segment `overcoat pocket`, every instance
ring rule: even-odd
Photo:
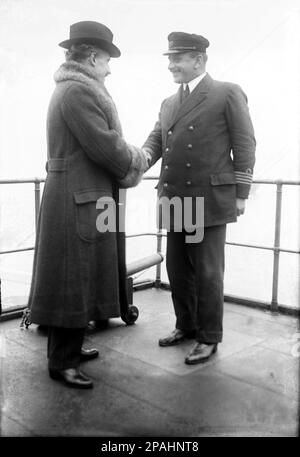
[[[108,232],[115,227],[115,220],[110,220],[115,217],[115,203],[110,192],[100,189],[91,189],[87,190],[74,192],[74,196],[76,217],[76,226],[78,235],[83,241],[90,242],[95,242],[107,236]],[[99,217],[103,211],[107,211],[108,221],[104,228],[106,231],[102,229],[99,230]]]

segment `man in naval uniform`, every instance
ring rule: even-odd
[[[208,40],[202,36],[180,32],[173,32],[168,36],[169,48],[165,54],[169,59],[169,68],[176,84],[180,84],[178,92],[163,101],[158,120],[143,147],[150,154],[149,167],[162,157],[161,171],[158,186],[158,197],[171,199],[175,197],[204,197],[204,235],[201,242],[187,242],[185,229],[178,231],[171,228],[167,234],[167,267],[176,319],[176,328],[170,334],[159,340],[159,345],[163,347],[179,344],[187,338],[194,338],[197,342],[185,359],[186,364],[195,364],[207,361],[216,351],[218,344],[222,341],[224,256],[226,224],[235,221],[244,211],[252,180],[256,142],[247,104],[247,97],[237,84],[213,80],[206,70]]]

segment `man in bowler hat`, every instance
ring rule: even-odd
[[[120,316],[122,307],[126,300],[125,234],[118,230],[118,223],[124,224],[117,219],[117,231],[98,231],[96,222],[100,212],[97,205],[99,199],[119,205],[119,189],[137,185],[147,165],[143,151],[125,142],[115,105],[104,84],[106,76],[110,74],[109,62],[111,57],[120,57],[120,51],[113,42],[113,34],[105,25],[92,21],[81,21],[70,26],[70,37],[59,44],[66,49],[66,60],[54,75],[56,86],[49,105],[47,123],[47,142],[48,150],[47,175],[39,217],[29,304],[31,322],[48,327],[48,366],[50,378],[64,381],[68,387],[89,388],[93,386],[92,380],[80,370],[80,363],[99,356],[97,349],[83,349],[84,332],[89,322]]]
[[[162,157],[161,171],[158,186],[158,197],[181,197],[204,197],[204,236],[201,242],[193,243],[187,242],[185,229],[178,231],[171,227],[167,234],[167,267],[176,319],[175,329],[169,334],[159,340],[159,345],[163,347],[179,344],[187,338],[192,338],[197,341],[185,359],[186,364],[195,364],[205,362],[217,351],[217,346],[222,340],[224,255],[226,224],[235,221],[245,210],[245,204],[249,194],[255,160],[255,150],[256,142],[247,104],[247,97],[237,84],[215,81],[206,71],[208,40],[200,35],[181,32],[173,32],[168,36],[169,48],[165,54],[169,59],[169,69],[173,76],[174,82],[180,85],[178,92],[163,101],[158,120],[144,145],[145,150],[150,154],[149,167]]]

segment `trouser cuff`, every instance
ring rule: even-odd
[[[198,331],[196,334],[196,341],[200,343],[212,344],[216,344],[222,342],[223,333],[221,332],[212,332],[202,331]]]

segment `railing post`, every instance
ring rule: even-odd
[[[156,288],[160,288],[161,282],[161,263],[160,263],[156,265],[156,273],[155,286]],[[157,234],[157,253],[160,254],[161,254],[162,248],[162,230],[160,229],[158,229]]]
[[[271,311],[277,313],[278,311],[278,287],[279,267],[280,245],[281,220],[282,193],[282,182],[277,180],[276,187],[276,204],[275,225],[274,248],[273,268],[272,289],[272,294]]]
[[[37,231],[37,226],[39,213],[40,205],[40,179],[39,181],[36,177],[35,182],[35,227]]]

